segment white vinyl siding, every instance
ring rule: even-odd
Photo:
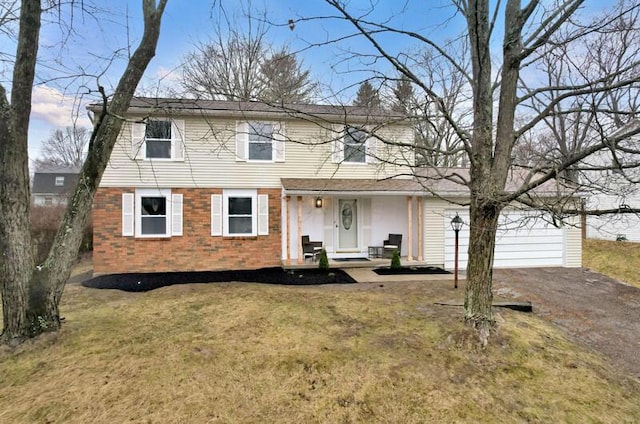
[[[565,227],[565,247],[566,251],[565,256],[565,262],[564,266],[569,267],[582,267],[582,230],[580,226],[580,217],[575,216],[567,218],[567,224]]]
[[[190,117],[184,119],[185,137],[188,141],[183,160],[132,161],[132,130],[130,122],[119,138],[101,182],[101,187],[139,187],[143,188],[164,187],[199,188],[245,188],[250,187],[281,188],[281,178],[357,178],[380,179],[403,173],[409,173],[410,169],[392,165],[383,160],[379,164],[345,166],[331,161],[332,133],[330,125],[299,121],[286,121],[286,162],[275,161],[267,166],[260,162],[236,161],[236,121],[219,119],[207,121],[204,117]],[[393,141],[411,142],[413,133],[409,127],[397,125],[383,130],[381,135]],[[378,154],[384,158],[397,147],[379,143],[377,147]]]

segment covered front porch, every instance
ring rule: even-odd
[[[406,179],[382,180],[336,179],[282,179],[283,192],[282,201],[282,261],[284,266],[302,266],[306,263],[313,265],[313,255],[304,255],[302,236],[308,236],[311,241],[321,242],[331,262],[335,262],[335,267],[362,266],[388,265],[389,248],[383,248],[393,234],[393,240],[399,241],[398,248],[402,261],[412,265],[422,264],[424,258],[423,227],[423,194],[421,188],[414,180]]]

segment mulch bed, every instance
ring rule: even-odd
[[[451,274],[450,272],[438,267],[427,266],[425,267],[402,267],[398,269],[392,269],[388,267],[381,268],[377,268],[373,270],[376,274],[381,275],[409,275],[416,274],[414,275],[435,274]]]
[[[325,270],[315,269],[285,270],[279,267],[251,270],[212,271],[194,272],[141,273],[100,275],[81,284],[86,287],[101,289],[117,289],[132,292],[142,292],[177,284],[200,283],[243,282],[289,285],[349,284],[357,282],[343,271],[337,269]]]

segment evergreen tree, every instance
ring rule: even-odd
[[[368,80],[366,80],[360,84],[355,100],[353,104],[355,106],[370,108],[381,108],[381,101],[379,93]]]

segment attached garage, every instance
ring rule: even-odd
[[[559,228],[541,218],[539,213],[522,211],[506,211],[501,214],[497,233],[494,263],[495,268],[520,267],[535,267],[568,266],[566,258],[567,244],[567,227],[563,226]],[[459,265],[462,270],[467,266],[469,238],[469,215],[467,209],[447,209],[442,216],[442,225],[444,229],[444,264],[446,268],[454,268],[454,256],[455,234],[450,225],[451,220],[457,212],[466,224],[460,232],[459,237]]]

